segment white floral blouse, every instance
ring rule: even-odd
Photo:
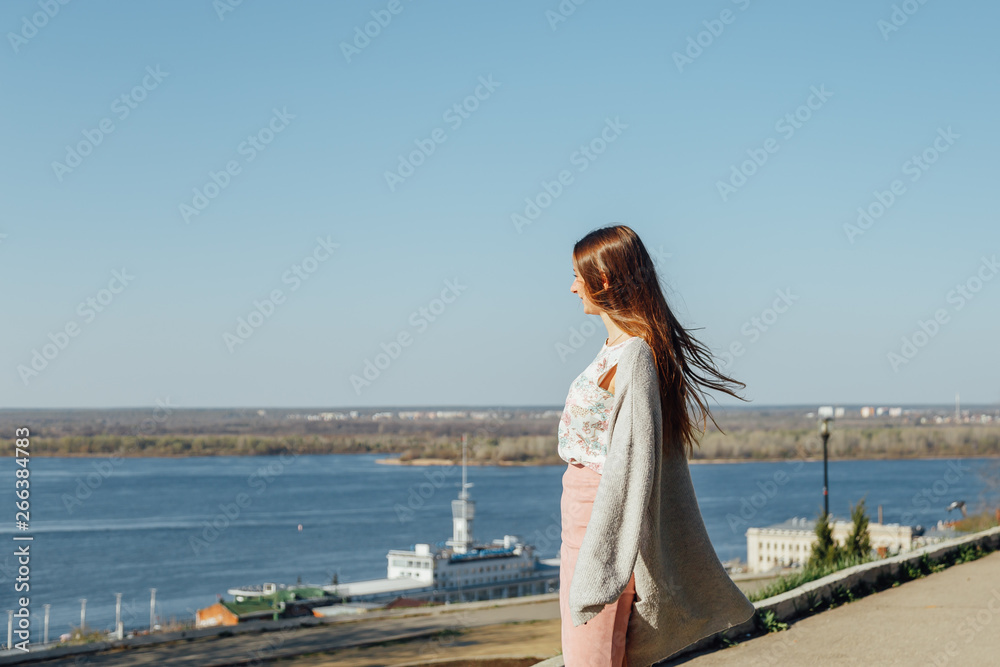
[[[558,455],[568,463],[580,463],[601,474],[608,447],[607,423],[614,400],[614,394],[600,387],[597,382],[607,371],[618,363],[618,358],[628,345],[640,338],[633,336],[611,346],[604,344],[594,360],[571,384],[563,413],[558,428]]]

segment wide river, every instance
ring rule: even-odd
[[[50,640],[79,623],[81,598],[86,598],[87,626],[111,629],[115,621],[115,593],[121,592],[125,629],[148,627],[150,588],[155,587],[158,619],[192,619],[196,609],[210,605],[231,586],[268,582],[327,584],[336,573],[342,582],[385,577],[387,549],[409,548],[417,542],[441,543],[451,536],[450,501],[457,495],[461,466],[418,467],[376,464],[379,454],[266,457],[162,458],[34,458],[31,462],[30,531],[15,531],[13,456],[0,461],[8,517],[0,525],[0,537],[9,545],[0,552],[0,611],[15,608],[17,565],[13,535],[31,535],[30,596],[33,642],[41,642],[43,604],[50,604]],[[815,518],[822,507],[822,462],[696,464],[690,467],[704,520],[721,560],[746,557],[746,527],[772,525],[797,515]],[[952,500],[965,500],[972,509],[980,499],[998,501],[981,473],[996,466],[996,459],[833,462],[829,465],[830,509],[837,519],[849,518],[850,505],[865,496],[872,523],[881,503],[884,521],[929,526],[958,515],[944,510]],[[487,542],[511,533],[535,544],[542,559],[558,556],[562,465],[534,467],[468,467],[471,494],[476,503],[474,537]]]

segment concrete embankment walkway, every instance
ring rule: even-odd
[[[15,664],[58,665],[71,664],[155,667],[166,665],[181,667],[210,667],[234,665],[259,665],[274,660],[393,641],[431,637],[444,630],[462,631],[485,626],[559,618],[558,593],[528,597],[369,613],[356,618],[318,619],[311,617],[252,623],[231,630],[240,634],[219,637],[215,632],[130,648],[116,647],[99,650],[94,647],[70,647],[64,651],[91,650],[87,653],[64,653],[56,655],[46,651],[25,654],[19,653],[0,656],[0,665]],[[414,642],[415,651],[398,662],[408,662],[424,658],[441,658],[449,655],[455,640],[446,638],[432,643]],[[514,647],[498,645],[497,652],[507,652]],[[310,622],[310,627],[300,627],[299,622]]]
[[[695,657],[683,657],[666,664],[696,667],[773,665],[808,665],[812,667],[855,665],[897,665],[942,667],[946,665],[993,666],[1000,664],[1000,552],[994,552],[977,560],[957,565],[792,623],[788,629],[748,640],[734,647]]]
[[[977,560],[949,567],[944,570],[793,622],[787,630],[741,641],[737,646],[700,655],[690,654],[663,665],[700,666],[806,665],[813,667],[852,665],[905,665],[941,667],[947,665],[1000,665],[1000,550]],[[44,653],[10,659],[45,664],[66,664],[77,659],[90,665],[189,665],[194,666],[252,664],[284,657],[284,664],[336,664],[347,648],[367,644],[366,656],[351,654],[352,665],[398,664],[460,658],[472,655],[516,653],[541,657],[558,652],[559,626],[558,593],[543,596],[448,606],[421,610],[395,610],[345,622],[319,623],[310,628],[299,628],[296,621],[264,622],[273,632],[240,634],[229,637],[204,636],[126,650],[117,649],[47,660]],[[390,655],[379,656],[372,644],[402,639],[431,638],[444,629],[462,630],[463,635],[401,644]],[[523,650],[517,645],[525,630],[525,620],[539,623],[531,631],[535,644]],[[481,646],[469,647],[472,632],[494,629],[476,640]],[[313,653],[311,658],[292,658]]]
[[[197,666],[254,663],[265,658],[293,660],[292,656],[341,650],[383,642],[412,640],[409,661],[433,654],[437,656],[489,654],[489,650],[457,646],[458,640],[415,641],[448,630],[468,631],[475,628],[503,629],[497,635],[506,639],[496,642],[491,632],[476,633],[483,647],[495,642],[497,653],[518,646],[524,626],[504,624],[542,622],[542,626],[530,627],[526,634],[541,640],[530,642],[532,655],[551,655],[558,652],[560,639],[558,593],[525,597],[366,613],[358,617],[314,618],[263,621],[224,628],[210,628],[129,638],[121,642],[101,642],[95,645],[54,648],[51,652],[33,646],[31,653],[0,652],[0,665],[27,664],[65,664],[75,659],[90,665],[107,664],[140,666],[165,664]],[[736,584],[747,593],[774,580],[772,575],[735,575]],[[312,659],[302,664],[317,664]],[[312,627],[299,627],[306,622]],[[396,655],[407,651],[391,651]]]

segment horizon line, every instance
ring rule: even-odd
[[[325,412],[336,411],[375,411],[486,410],[563,410],[564,406],[556,404],[512,405],[473,405],[469,404],[457,405],[451,404],[429,405],[340,406],[336,407],[319,405],[309,406],[230,405],[217,406],[169,406],[169,397],[166,404],[174,411],[211,410],[270,410],[303,411],[320,410]],[[23,411],[96,411],[162,409],[163,405],[148,405],[87,407],[0,407],[0,413]],[[837,408],[886,407],[897,407],[906,409],[925,408],[946,408],[953,411],[954,403],[887,403],[865,402],[861,403],[826,403],[821,405]],[[809,409],[816,410],[821,406],[815,403],[783,403],[752,405],[738,403],[720,404],[714,407],[725,409]],[[1000,408],[1000,402],[992,403],[970,403],[962,404],[962,409],[977,408]]]

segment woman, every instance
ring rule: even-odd
[[[572,292],[580,297],[586,314],[600,315],[608,334],[594,361],[572,382],[558,430],[558,453],[568,464],[563,476],[560,599],[563,656],[567,667],[612,666],[646,667],[705,637],[751,619],[755,610],[724,570],[708,538],[686,463],[698,433],[688,407],[699,413],[704,426],[711,415],[702,397],[705,388],[721,391],[740,399],[728,386],[746,386],[718,372],[708,350],[681,326],[665,303],[651,258],[635,232],[623,224],[594,230],[574,245]]]

